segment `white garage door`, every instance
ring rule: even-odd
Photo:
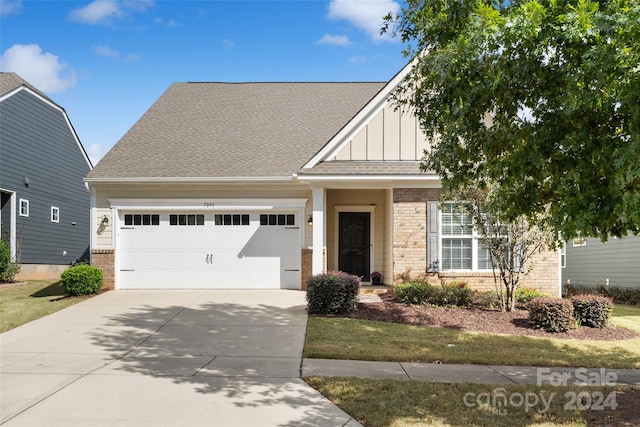
[[[126,289],[245,289],[299,289],[301,282],[300,266],[301,262],[301,240],[300,219],[298,214],[289,212],[221,212],[212,213],[190,212],[133,212],[121,211],[117,254],[119,262],[119,288]]]

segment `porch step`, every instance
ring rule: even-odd
[[[392,290],[394,288],[390,285],[386,285],[382,284],[383,285],[361,285],[360,288],[359,293],[360,295],[375,294],[382,294]]]

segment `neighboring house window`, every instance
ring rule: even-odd
[[[566,266],[566,242],[561,242],[562,246],[560,248],[560,256],[561,268],[565,268]]]
[[[573,247],[578,247],[587,245],[586,244],[586,239],[584,238],[575,238],[572,243],[573,245]]]
[[[249,214],[216,214],[214,217],[214,222],[216,226],[225,225],[242,226],[240,225],[246,226],[250,224],[250,218]]]
[[[21,216],[28,217],[29,215],[29,201],[25,199],[19,199],[19,215]]]
[[[488,270],[492,269],[491,257],[488,250],[473,228],[471,217],[467,212],[460,208],[460,204],[451,202],[445,202],[441,211],[440,230],[441,256],[441,267],[442,271],[455,270]]]
[[[54,206],[51,206],[51,222],[58,223],[59,223],[59,208]]]

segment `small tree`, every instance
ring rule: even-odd
[[[533,225],[522,215],[508,222],[495,207],[491,192],[470,188],[454,192],[443,193],[443,198],[449,201],[457,202],[459,209],[470,216],[474,228],[491,258],[495,285],[500,301],[502,311],[513,311],[516,303],[516,291],[522,278],[528,274],[532,267],[530,260],[533,255],[556,244],[552,233],[539,225]]]

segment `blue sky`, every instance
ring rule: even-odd
[[[174,81],[387,81],[407,63],[401,52],[403,47],[399,40],[378,35],[383,15],[390,11],[398,11],[400,6],[393,0],[199,1],[124,0],[56,1],[0,0],[0,70],[16,72],[65,108],[85,148],[95,163],[108,151]]]

